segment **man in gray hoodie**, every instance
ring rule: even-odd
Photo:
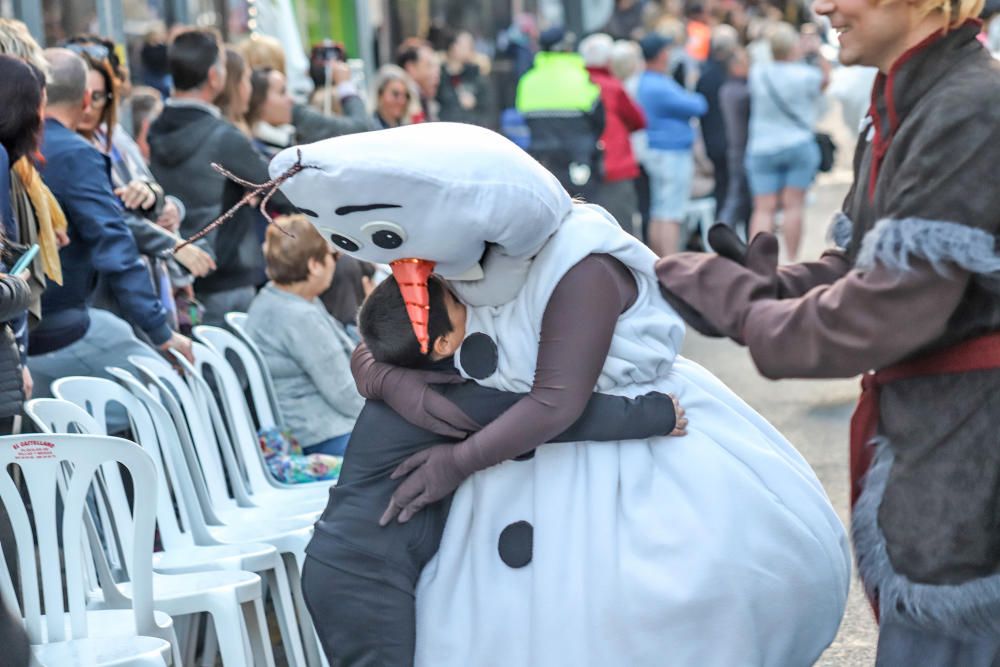
[[[225,85],[224,53],[215,32],[207,30],[189,30],[178,35],[169,47],[168,61],[175,88],[162,113],[149,130],[152,172],[164,189],[178,197],[188,211],[180,230],[181,236],[188,238],[202,229],[245,196],[244,187],[227,179],[212,168],[212,163],[219,163],[240,178],[256,183],[268,181],[267,165],[254,148],[249,138],[224,119],[212,102]],[[235,213],[233,220],[208,235],[216,258],[217,269],[210,275],[195,282],[196,294],[205,306],[204,323],[220,325],[226,312],[247,310],[263,274],[263,257],[256,227],[262,221],[255,207],[244,207]],[[277,211],[288,212],[292,208],[278,192],[270,202]]]

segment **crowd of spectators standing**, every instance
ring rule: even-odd
[[[556,173],[570,192],[602,205],[629,232],[641,237],[660,257],[683,249],[714,221],[722,221],[743,233],[773,229],[777,219],[782,223],[789,259],[796,255],[805,195],[820,166],[812,131],[823,109],[822,90],[828,81],[829,65],[821,55],[820,32],[793,3],[786,7],[734,3],[666,2],[619,0],[605,29],[575,42],[574,36],[557,27],[535,32],[529,44],[539,49],[532,65],[521,78],[516,93],[516,108],[527,129],[520,138],[509,121],[502,129]],[[545,73],[555,78],[554,62],[559,62],[561,79],[578,83],[561,87],[532,85]],[[559,143],[567,117],[585,118],[589,123],[576,125],[570,139]],[[765,86],[774,78],[779,99],[774,102]],[[777,116],[785,106],[791,106],[795,119]],[[774,129],[797,123],[791,134]],[[583,68],[590,74],[585,80],[573,78]],[[532,25],[522,20],[511,27]]]

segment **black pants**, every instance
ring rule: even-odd
[[[992,637],[961,639],[933,633],[892,620],[884,620],[880,623],[876,667],[1000,667],[1000,640]]]
[[[407,667],[413,665],[415,644],[415,600],[413,595],[373,579],[357,576],[307,557],[303,570],[302,585],[304,596],[326,656],[332,667]]]
[[[638,204],[638,208],[641,219],[641,239],[644,243],[648,243],[648,231],[650,220],[651,194],[650,189],[650,179],[648,173],[644,168],[640,166],[640,175],[635,182]]]

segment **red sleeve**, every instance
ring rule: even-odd
[[[632,132],[646,128],[646,120],[643,112],[627,93],[624,89],[618,89],[619,100],[619,107],[621,111],[621,115],[626,125],[627,129]]]

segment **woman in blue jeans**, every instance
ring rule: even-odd
[[[774,62],[752,66],[750,73],[751,113],[746,160],[747,177],[754,200],[754,209],[750,229],[751,238],[759,232],[773,232],[778,210],[783,212],[783,234],[789,260],[797,256],[801,238],[805,193],[814,180],[820,164],[820,153],[812,131],[819,114],[821,93],[828,83],[829,65],[816,51],[817,44],[801,43],[799,35],[790,24],[781,23],[774,28],[769,37]],[[807,53],[816,57],[817,66],[804,63],[799,58]]]

